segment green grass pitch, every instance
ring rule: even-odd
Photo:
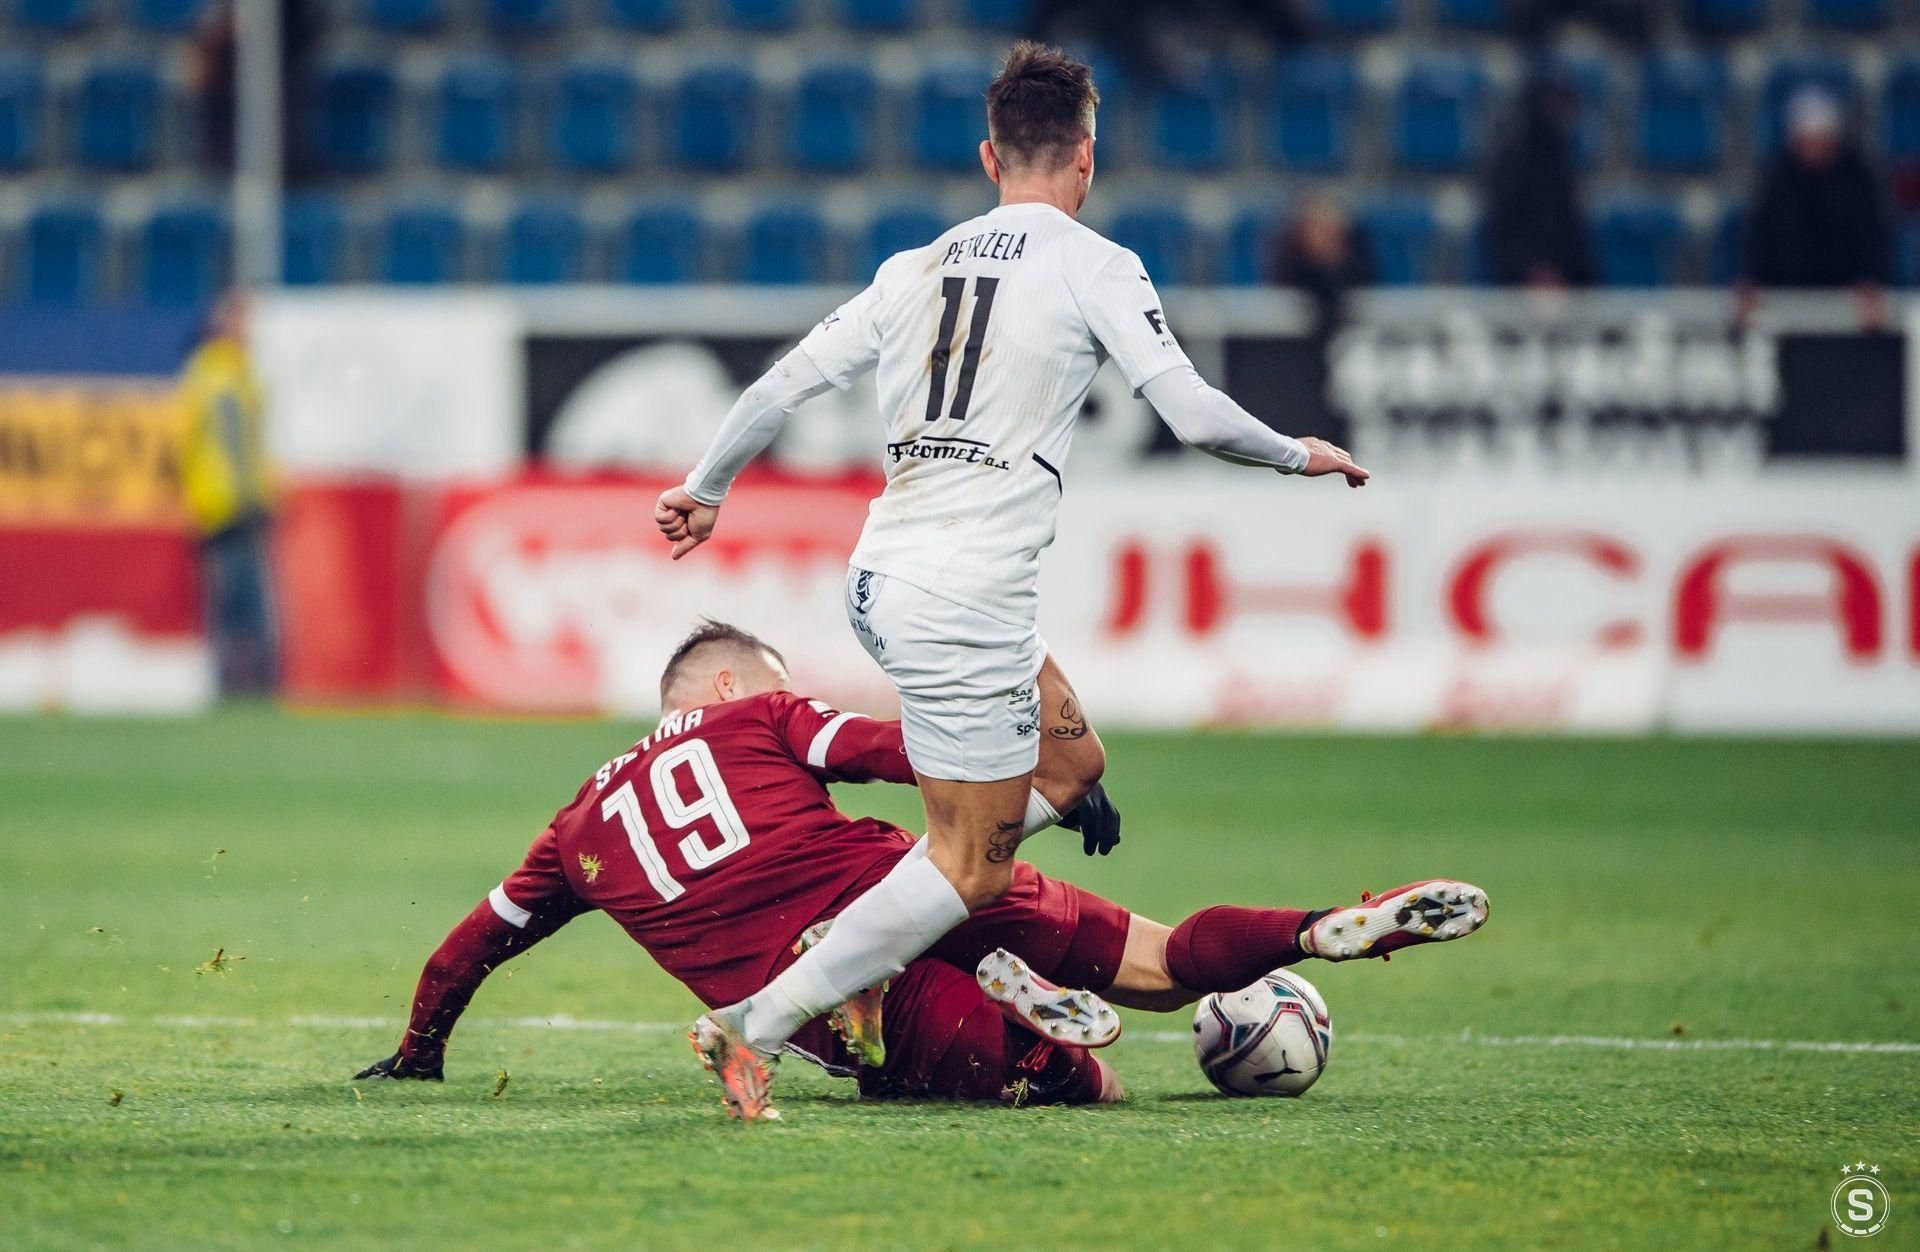
[[[1329,904],[1425,874],[1465,877],[1490,890],[1494,917],[1479,936],[1393,961],[1302,966],[1331,1001],[1337,1036],[1326,1077],[1301,1101],[1231,1101],[1212,1094],[1191,1061],[1185,1016],[1132,1015],[1113,1056],[1131,1091],[1124,1106],[1086,1111],[860,1104],[847,1086],[789,1062],[779,1126],[729,1124],[678,1034],[696,1006],[605,919],[588,918],[494,976],[453,1041],[446,1085],[351,1085],[353,1070],[391,1051],[419,962],[451,923],[497,882],[580,779],[640,732],[604,724],[305,716],[247,709],[189,723],[0,720],[0,1248],[886,1246],[1656,1248],[1840,1247],[1827,1208],[1843,1162],[1876,1162],[1894,1201],[1888,1228],[1862,1248],[1920,1248],[1920,744],[1910,742],[1392,740],[1233,736],[1112,736],[1109,781],[1128,823],[1116,856],[1087,861],[1070,835],[1030,844],[1042,864],[1168,922],[1212,901]],[[847,789],[843,804],[914,823],[918,800],[906,789]],[[1765,1040],[1898,1044],[1875,1052],[1762,1047]],[[553,1018],[641,1024],[618,1029],[542,1029]]]

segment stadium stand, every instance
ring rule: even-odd
[[[71,157],[79,166],[96,170],[130,172],[150,169],[158,158],[160,114],[164,92],[159,73],[150,65],[137,60],[116,57],[94,62],[83,70],[69,107],[73,122]]]
[[[792,106],[788,113],[789,160],[796,169],[824,173],[852,173],[867,168],[873,159],[878,88],[871,70],[857,62],[835,62],[812,66],[804,73],[794,89]]]
[[[35,165],[42,158],[46,121],[46,94],[44,76],[38,61],[24,54],[0,53],[0,170],[19,171]]]
[[[789,284],[823,282],[833,275],[828,256],[830,240],[827,226],[811,203],[795,199],[762,206],[747,222],[740,247],[732,251],[739,269],[726,277],[746,283]]]
[[[502,172],[513,161],[522,92],[512,63],[504,58],[470,55],[448,65],[435,91],[437,115],[435,149],[438,161],[448,169],[475,173]]]
[[[637,80],[627,67],[611,60],[585,59],[571,62],[562,69],[553,90],[548,131],[553,159],[563,170],[584,174],[613,175],[632,166],[637,156],[636,138],[640,129],[640,90]]]
[[[1675,205],[1651,195],[1617,199],[1602,205],[1595,217],[1595,254],[1602,280],[1611,286],[1650,287],[1673,282],[1680,264],[1680,252],[1686,233],[1681,216]]]
[[[45,201],[30,212],[24,225],[17,294],[30,304],[69,305],[98,302],[106,298],[106,227],[97,209],[85,200]]]
[[[1338,51],[1309,51],[1281,58],[1276,68],[1268,113],[1268,158],[1281,167],[1305,172],[1328,173],[1344,171],[1351,163],[1354,121],[1359,98],[1358,72],[1351,58]]]
[[[754,140],[759,102],[757,84],[747,71],[733,64],[711,63],[693,69],[680,80],[674,91],[670,129],[673,156],[684,167],[709,172],[729,172],[743,169],[749,161]]]
[[[212,200],[190,199],[157,206],[137,230],[134,295],[150,303],[165,306],[199,305],[213,299],[226,283],[228,266],[228,224],[225,207]]]
[[[624,227],[618,274],[622,281],[638,284],[669,284],[693,282],[706,278],[704,255],[707,249],[706,223],[691,209],[675,202],[642,206],[629,216]]]
[[[557,199],[539,199],[524,203],[513,212],[505,227],[502,245],[498,250],[494,277],[499,281],[516,284],[550,284],[582,281],[587,275],[588,229],[578,209],[569,202]]]
[[[293,92],[296,185],[285,207],[284,272],[288,282],[861,281],[884,254],[921,241],[988,198],[977,169],[981,93],[1009,32],[1028,19],[1027,0],[329,0]],[[1609,283],[1722,280],[1733,271],[1740,200],[1780,138],[1785,103],[1804,84],[1834,92],[1876,164],[1897,163],[1899,273],[1915,274],[1920,124],[1920,9],[1883,0],[1682,0],[1661,10],[1650,47],[1574,38],[1528,54],[1506,34],[1515,0],[1305,0],[1320,36],[1278,52],[1247,38],[1148,83],[1114,49],[1082,46],[1103,87],[1096,217],[1124,232],[1164,282],[1263,282],[1285,199],[1324,189],[1353,207],[1385,282],[1475,281],[1479,172],[1523,82],[1545,67],[1572,88],[1578,104],[1576,140],[1601,276]],[[215,0],[0,0],[0,164],[11,196],[0,218],[0,289],[16,300],[185,299],[225,276],[206,254],[232,227],[205,194],[194,106],[194,38]]]
[[[287,198],[283,206],[282,242],[283,258],[283,280],[289,284],[306,285],[346,282],[351,275],[349,230],[346,212],[336,197],[324,193],[307,191],[297,193]]]
[[[444,203],[425,200],[401,203],[390,209],[380,227],[376,276],[380,281],[396,284],[438,284],[463,280],[468,276],[467,257],[469,242],[467,227],[456,210]]]

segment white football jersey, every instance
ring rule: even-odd
[[[874,502],[852,562],[1007,621],[1030,622],[1036,617],[1039,555],[1053,540],[1073,429],[1098,368],[1110,356],[1135,392],[1160,373],[1190,363],[1167,325],[1161,302],[1138,257],[1048,204],[1005,205],[951,228],[930,245],[897,254],[884,263],[870,286],[819,324],[799,345],[826,378],[842,390],[876,363],[887,488]]]

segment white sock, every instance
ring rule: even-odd
[[[1030,792],[1023,830],[1023,838],[1054,825],[1060,820],[1061,814],[1057,812],[1038,790],[1034,789]]]
[[[824,938],[745,1003],[743,1032],[753,1047],[769,1054],[777,1052],[800,1026],[871,986],[901,973],[906,965],[969,915],[959,894],[929,858],[909,856],[840,913]]]

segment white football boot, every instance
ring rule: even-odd
[[[1121,1034],[1121,1021],[1112,1007],[1090,991],[1060,988],[1032,971],[1024,961],[1001,948],[981,959],[976,972],[977,981],[988,997],[996,1002],[1005,1016],[1051,1042],[1095,1049],[1112,1043]]]

